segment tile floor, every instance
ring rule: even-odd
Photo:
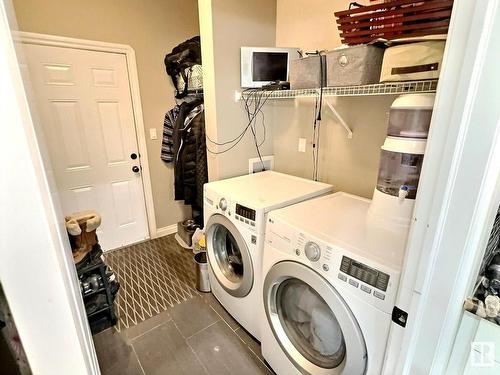
[[[105,256],[106,262],[114,271],[121,287],[115,303],[119,321],[116,328],[120,331],[133,326],[162,312],[182,302],[186,301],[199,295],[195,287],[195,270],[192,257],[192,252],[179,246],[173,235],[151,240],[108,252]]]
[[[181,303],[151,318],[120,332],[113,328],[104,331],[94,336],[94,342],[103,375],[194,375],[198,374],[223,375],[237,374],[244,375],[273,374],[261,356],[259,343],[238,325],[211,294],[205,294]]]
[[[272,374],[261,355],[259,343],[236,322],[210,293],[198,293],[194,287],[195,274],[190,251],[181,248],[171,235],[108,253],[105,258],[114,270],[122,286],[116,301],[120,321],[117,327],[106,330],[94,336],[94,343],[103,375],[184,375],[208,374],[213,375],[245,375]]]

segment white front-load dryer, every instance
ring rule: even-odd
[[[265,319],[261,323],[261,335],[262,354],[277,375],[379,375],[382,369],[391,320],[391,315],[397,291],[407,234],[407,227],[388,228],[366,217],[370,200],[342,193],[337,193],[271,212],[268,217],[263,263],[263,283],[262,294]]]
[[[263,312],[261,291],[262,276],[261,271],[266,219],[269,211],[329,193],[332,189],[331,185],[325,184],[271,171],[257,173],[209,183],[204,185],[204,214],[207,252],[209,263],[209,277],[213,294],[230,314],[251,334],[260,340],[260,321],[264,318],[258,314]]]

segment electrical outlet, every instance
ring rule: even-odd
[[[159,137],[157,137],[157,132],[156,128],[151,128],[149,130],[150,134],[150,138],[151,140],[155,140]]]
[[[298,151],[301,152],[306,152],[306,138],[299,138],[298,147]]]

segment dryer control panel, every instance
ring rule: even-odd
[[[263,233],[265,229],[265,214],[262,209],[255,209],[241,204],[233,200],[228,196],[216,194],[210,191],[204,191],[204,214],[205,226],[212,214],[220,214],[225,216],[235,224],[242,225],[247,229],[253,232]]]
[[[255,210],[236,203],[235,213],[243,218],[255,223],[256,216],[256,212]]]

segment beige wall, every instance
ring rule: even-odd
[[[337,110],[354,132],[352,139],[348,139],[344,130],[326,106],[323,109],[323,119],[321,127],[320,180],[333,184],[335,189],[371,198],[377,177],[380,148],[384,141],[387,125],[387,113],[394,96],[372,96],[374,97],[329,98],[335,105]],[[312,2],[305,0],[277,0],[276,46],[300,47],[306,51],[333,49],[341,44],[333,12],[348,8],[350,0],[316,0]],[[294,101],[273,101],[273,148],[275,156],[276,168],[281,171],[305,177],[312,177],[312,135],[314,104],[314,99],[303,99]],[[306,153],[297,152],[298,137],[307,138],[307,148]]]
[[[231,0],[199,0],[201,30],[204,67],[204,82],[207,132],[211,139],[221,142],[233,139],[244,129],[247,124],[246,116],[242,102],[235,102],[234,97],[235,90],[240,90],[240,46],[274,46],[276,35],[276,0],[235,1]],[[248,159],[257,156],[253,140],[249,131],[239,144],[229,152],[218,155],[209,154],[209,171],[211,180],[225,178],[248,173]],[[272,154],[272,119],[267,119],[267,141],[261,146],[261,154]],[[206,142],[210,149],[215,152],[218,148],[209,142]],[[259,139],[264,135],[259,125],[258,135]],[[223,145],[219,151],[224,149]]]
[[[390,104],[394,99],[393,95],[373,97],[329,98],[335,105],[337,109],[353,132],[353,138],[348,140],[346,131],[340,126],[327,107],[323,107],[323,120],[321,125],[319,175],[320,181],[332,184],[336,190],[371,198],[376,181],[378,170],[380,147],[384,142],[387,126],[387,114]],[[299,99],[296,105],[290,101],[283,101],[274,103],[273,144],[275,159],[275,166],[278,171],[312,179],[312,143],[314,104],[314,99]],[[307,148],[305,154],[297,150],[299,137],[307,138]]]
[[[163,62],[164,55],[180,42],[199,33],[197,4],[197,0],[84,0],[13,0],[20,30],[41,33],[132,45],[136,53],[143,112],[146,134],[157,227],[161,228],[175,223],[188,214],[188,210],[182,203],[173,201],[173,168],[160,160],[162,126],[164,113],[174,105],[173,88],[170,78],[165,73]],[[149,140],[149,128],[157,128],[158,140]]]
[[[334,12],[348,9],[352,0],[277,0],[276,40],[279,46],[301,47],[305,51],[312,51],[326,49],[332,49],[341,45]],[[370,4],[370,0],[357,0],[358,3],[368,5]]]

